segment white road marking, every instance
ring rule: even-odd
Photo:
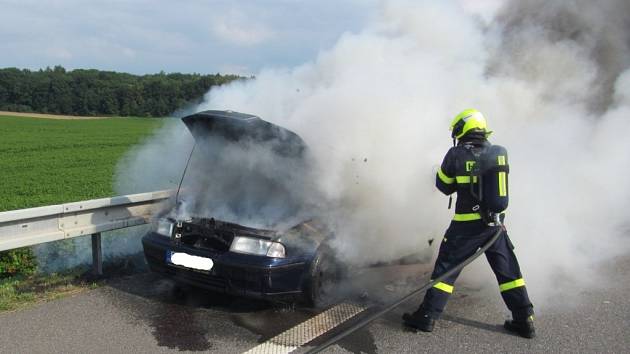
[[[307,343],[338,326],[351,318],[364,311],[366,307],[350,303],[341,303],[299,324],[247,351],[242,354],[288,354]]]

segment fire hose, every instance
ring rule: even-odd
[[[318,353],[367,325],[410,299],[427,290],[439,282],[463,268],[469,264],[490,248],[505,230],[499,219],[497,214],[495,218],[493,227],[484,233],[494,232],[487,242],[472,255],[443,274],[428,282],[418,289],[411,292],[400,299],[395,301],[381,309],[367,316],[343,331],[334,336],[328,340],[306,352],[308,354]]]

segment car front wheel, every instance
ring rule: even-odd
[[[305,299],[308,305],[315,307],[323,307],[333,302],[339,295],[339,289],[343,276],[342,266],[336,260],[331,250],[326,247],[320,247],[309,269],[309,276],[305,288]]]

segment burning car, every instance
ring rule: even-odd
[[[317,303],[327,291],[332,281],[341,277],[342,269],[336,263],[327,241],[333,237],[333,233],[312,214],[316,206],[310,205],[314,194],[310,192],[312,184],[307,146],[298,134],[252,115],[229,111],[204,111],[181,118],[195,139],[195,144],[182,178],[175,207],[162,213],[155,221],[152,230],[142,238],[145,257],[151,271],[170,277],[179,283],[240,296],[270,299],[301,297],[311,304]]]

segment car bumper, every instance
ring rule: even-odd
[[[227,252],[221,254],[172,243],[170,239],[152,232],[143,237],[142,241],[145,257],[149,266],[152,271],[174,279],[179,282],[206,289],[235,295],[256,298],[273,298],[294,296],[302,293],[303,285],[306,280],[308,265],[306,260],[277,259],[259,256],[239,254]],[[180,252],[212,259],[214,264],[210,271],[200,271],[175,265],[166,261],[166,256],[169,251]]]

